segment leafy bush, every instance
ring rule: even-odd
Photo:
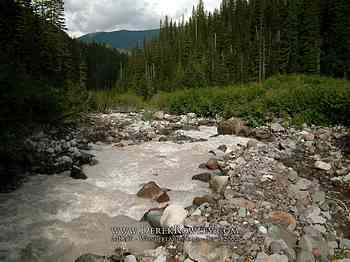
[[[129,93],[121,94],[116,91],[118,90],[111,89],[113,90],[99,91],[93,91],[92,94],[92,102],[91,106],[93,110],[101,112],[104,112],[116,107],[129,107],[137,109],[144,107],[145,103],[142,98],[142,97],[135,95],[137,94]]]
[[[295,75],[278,75],[267,80],[261,84],[251,84],[218,88],[209,88],[180,90],[170,93],[161,93],[151,102],[159,107],[174,113],[182,113],[193,112],[203,116],[208,116],[213,117],[218,114],[228,118],[232,116],[241,117],[249,121],[252,126],[261,125],[270,115],[278,117],[291,118],[291,122],[295,124],[300,124],[305,123],[323,125],[341,124],[350,125],[350,83],[347,81],[315,76]]]
[[[70,82],[67,82],[65,87],[60,93],[61,97],[60,102],[60,106],[62,110],[61,117],[64,121],[75,119],[80,113],[89,111],[91,107],[92,99],[92,95],[84,88]]]
[[[259,126],[272,117],[284,117],[286,126],[291,123],[298,125],[305,123],[323,125],[345,124],[350,126],[350,85],[348,81],[316,76],[296,75],[278,75],[267,79],[263,84],[254,84],[236,85],[224,87],[205,87],[201,88],[181,89],[169,93],[163,92],[156,95],[150,100],[145,101],[140,97],[132,93],[120,94],[115,90],[93,92],[92,109],[102,111],[119,106],[127,106],[135,109],[146,108],[155,108],[178,114],[193,112],[201,116],[212,117],[219,115],[228,118],[233,116],[244,118],[253,126]]]

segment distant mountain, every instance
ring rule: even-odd
[[[83,36],[78,39],[87,43],[93,43],[91,42],[110,44],[112,47],[122,49],[132,48],[138,46],[143,46],[144,39],[151,40],[159,35],[159,29],[153,29],[155,30],[135,31],[129,31],[125,30],[109,32],[103,32],[91,33]]]

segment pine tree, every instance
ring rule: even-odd
[[[324,74],[333,76],[349,78],[350,70],[350,20],[347,16],[350,12],[350,2],[345,0],[222,0],[221,6],[212,13],[207,13],[202,0],[193,8],[192,15],[188,20],[177,23],[167,17],[161,22],[159,38],[147,43],[146,47],[138,52],[133,52],[127,67],[127,77],[126,81],[135,79],[152,83],[152,87],[142,87],[143,91],[147,90],[153,94],[159,90],[165,90],[169,91],[181,86],[191,87],[209,85],[223,85],[233,82],[262,81],[272,75],[282,73],[301,73]],[[142,77],[138,77],[140,70]]]
[[[302,9],[303,11],[301,15],[300,40],[300,65],[303,72],[308,73],[318,74],[320,71],[320,52],[321,54],[320,45],[320,4],[319,0],[303,0]]]
[[[66,30],[65,22],[64,5],[64,1],[62,0],[55,0],[53,1],[54,5],[54,18],[52,22],[60,29],[62,30]]]
[[[336,34],[336,51],[337,63],[336,76],[342,77],[348,79],[350,76],[350,20],[349,16],[350,12],[350,2],[345,0],[336,0],[336,24],[335,28]]]
[[[289,0],[288,3],[287,33],[288,40],[289,44],[289,53],[288,62],[289,60],[287,72],[292,73],[296,73],[300,71],[299,58],[300,53],[299,50],[300,45],[299,40],[299,15],[301,7],[301,3],[300,0]]]
[[[321,73],[326,74],[335,75],[337,65],[336,48],[336,2],[332,0],[321,0],[321,35],[322,39],[321,46]]]

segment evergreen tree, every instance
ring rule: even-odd
[[[142,85],[146,94],[153,94],[160,90],[170,91],[178,87],[197,87],[205,85],[224,85],[234,82],[261,81],[272,75],[280,73],[305,73],[320,74],[349,78],[350,52],[350,26],[348,16],[350,12],[349,1],[343,0],[223,0],[219,8],[212,13],[207,13],[202,0],[197,5],[193,7],[192,16],[185,22],[176,23],[166,16],[161,25],[159,38],[148,42],[144,50],[140,49],[132,54],[129,60],[127,68],[127,80],[136,81],[147,81],[147,85]]]
[[[350,75],[350,16],[349,18],[350,10],[350,2],[345,0],[336,0],[336,19],[335,32],[336,36],[335,39],[336,59],[337,62],[336,67],[336,73],[335,71],[336,76],[341,77],[348,79]]]
[[[288,3],[287,32],[288,41],[289,45],[288,67],[287,72],[291,73],[295,73],[300,71],[299,60],[299,45],[300,47],[299,38],[299,16],[301,5],[301,0],[289,0]]]
[[[318,74],[320,71],[320,56],[321,52],[320,47],[320,4],[319,0],[303,0],[302,7],[303,11],[301,15],[300,31],[300,65],[303,72],[308,73],[313,73]]]

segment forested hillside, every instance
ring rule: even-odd
[[[131,31],[125,30],[110,32],[103,32],[91,33],[83,36],[78,39],[81,41],[87,43],[98,43],[110,45],[115,48],[126,49],[128,48],[143,47],[144,39],[151,40],[158,38],[159,34],[159,29],[153,29],[155,30],[135,31]]]
[[[345,79],[350,78],[350,2],[343,0],[223,0],[220,8],[212,13],[206,11],[202,1],[194,8],[192,16],[187,20],[173,21],[167,17],[162,21],[158,38],[151,40],[144,39],[143,47],[133,48],[130,54],[122,54],[111,46],[95,43],[88,44],[70,38],[65,32],[64,9],[63,0],[40,1],[36,0],[2,0],[0,11],[0,89],[0,124],[7,127],[12,125],[32,123],[51,123],[91,109],[104,109],[114,106],[121,101],[119,94],[129,92],[125,102],[141,100],[135,94],[148,101],[161,91],[173,91],[184,88],[217,87],[252,82],[262,82],[275,74],[306,74],[321,75]],[[331,99],[326,98],[318,113],[328,110]],[[340,93],[329,89],[329,95],[341,100]],[[340,84],[342,92],[348,92],[347,82]],[[326,79],[314,80],[316,86]],[[110,92],[92,92],[96,90],[110,90]],[[310,93],[310,97],[318,97],[319,94]],[[327,117],[327,123],[332,122],[332,117]],[[311,92],[317,92],[317,87]],[[264,111],[269,111],[266,105]],[[293,115],[293,110],[287,113]]]
[[[261,81],[275,74],[296,73],[318,74],[340,78],[349,78],[350,68],[350,2],[345,0],[223,0],[220,9],[212,13],[207,13],[202,0],[193,11],[192,17],[187,21],[175,22],[166,17],[161,26],[159,39],[146,42],[144,50],[135,50],[129,60],[127,84],[139,94],[148,98],[160,90],[171,91],[181,87],[193,87],[220,86],[232,83],[240,83],[254,81]]]
[[[1,130],[6,131],[8,126],[36,122],[55,122],[82,110],[87,109],[88,97],[87,89],[106,88],[114,86],[120,76],[119,71],[127,60],[127,56],[120,53],[114,49],[97,44],[84,44],[72,39],[65,33],[64,4],[62,0],[39,1],[35,0],[1,0],[0,5],[0,103],[1,109],[0,118]]]

